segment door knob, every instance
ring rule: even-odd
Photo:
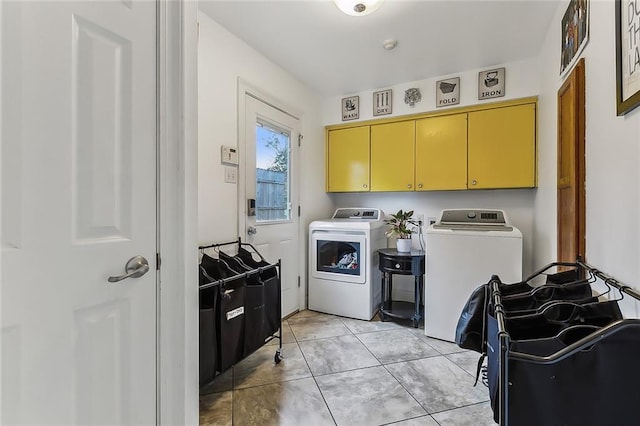
[[[125,274],[118,276],[112,276],[108,277],[108,282],[118,282],[128,278],[138,278],[146,274],[149,270],[149,265],[147,260],[142,256],[135,256],[128,260],[125,266]]]
[[[257,234],[257,228],[253,226],[249,226],[247,229],[248,236],[249,235],[253,235]]]

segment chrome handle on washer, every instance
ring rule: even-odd
[[[115,283],[123,280],[129,278],[138,278],[146,274],[149,270],[149,265],[147,260],[142,256],[135,256],[128,260],[125,266],[125,274],[117,276],[112,276],[108,277],[108,282]]]

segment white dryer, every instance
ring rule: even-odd
[[[509,223],[503,210],[468,209],[442,210],[440,220],[428,228],[426,232],[425,317],[425,334],[432,337],[453,342],[455,338],[455,329],[463,307],[472,291],[481,284],[488,282],[493,274],[499,275],[503,282],[516,282],[522,280],[522,233]]]
[[[380,209],[364,208],[338,208],[331,219],[315,221],[309,225],[309,294],[308,301],[309,309],[325,313],[365,320],[369,320],[376,314],[381,298],[381,281],[376,250],[386,247],[386,238],[384,234],[384,214]]]

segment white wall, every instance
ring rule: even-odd
[[[310,221],[329,216],[332,211],[332,202],[324,191],[324,132],[318,115],[319,97],[284,71],[200,11],[198,17],[200,29],[198,55],[199,112],[198,193],[198,236],[200,244],[233,240],[238,237],[238,185],[224,182],[224,166],[220,160],[221,145],[238,146],[238,78],[242,80],[279,103],[290,107],[301,113],[300,124],[304,140],[300,150],[300,201],[302,208],[301,229],[307,229]],[[306,261],[306,243],[301,246],[301,260]]]
[[[589,41],[582,55],[586,61],[586,255],[588,263],[640,290],[640,230],[638,212],[640,193],[640,175],[638,171],[640,159],[640,108],[622,117],[616,117],[615,9],[613,1],[591,1]],[[543,130],[539,137],[539,187],[534,205],[536,214],[534,258],[538,266],[556,257],[556,112],[557,92],[561,85],[559,74],[560,52],[560,22],[566,7],[565,3],[560,5],[540,56],[542,75],[539,128]],[[629,305],[625,306],[627,315],[635,315],[635,307]]]
[[[237,147],[238,139],[238,77],[262,92],[302,113],[300,124],[304,140],[300,152],[300,199],[303,210],[303,225],[314,219],[327,216],[331,210],[331,202],[324,192],[324,134],[317,112],[319,98],[298,81],[201,12],[198,16],[200,27],[198,60],[199,93],[199,238],[201,243],[233,239],[238,237],[237,184],[224,183],[224,167],[220,161],[220,148],[222,144]]]

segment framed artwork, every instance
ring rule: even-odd
[[[351,96],[353,97],[342,98],[342,121],[354,120],[359,118],[359,96]]]
[[[441,107],[445,106],[456,105],[460,103],[460,77],[455,77],[457,78],[453,78],[437,81],[436,84],[436,107]]]
[[[640,105],[640,39],[636,34],[636,30],[640,28],[640,4],[632,1],[625,1],[623,6],[622,0],[615,0],[616,29],[616,109],[618,117],[626,114]]]
[[[382,90],[384,91],[373,92],[373,116],[387,115],[392,113],[392,89]]]
[[[571,0],[564,14],[561,22],[562,28],[561,51],[561,60],[560,75],[566,74],[572,68],[588,41],[589,27],[589,4],[588,0]]]
[[[480,100],[506,96],[505,95],[505,68],[498,68],[479,72],[478,87],[478,99]]]

